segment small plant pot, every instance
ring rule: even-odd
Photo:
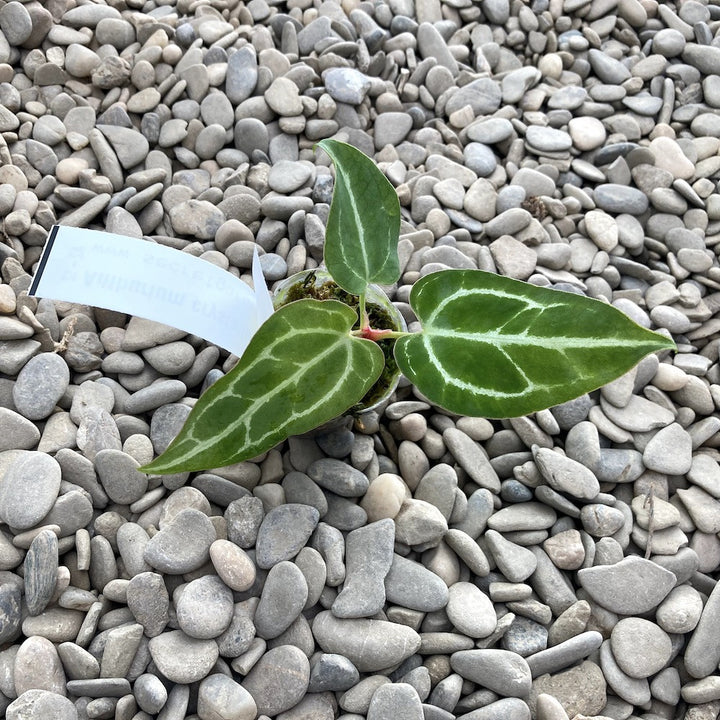
[[[358,309],[358,297],[348,293],[338,286],[327,271],[320,269],[301,271],[281,282],[274,288],[273,303],[276,309],[291,302],[302,299],[337,300],[354,309]],[[348,414],[358,415],[378,409],[385,403],[396,389],[401,374],[393,355],[394,339],[390,339],[377,342],[385,356],[385,367],[379,379],[356,405],[348,410]],[[366,296],[366,308],[373,328],[406,331],[407,327],[402,315],[379,286],[369,284]]]

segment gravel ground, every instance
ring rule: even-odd
[[[634,0],[396,0],[369,2],[230,0],[29,0],[0,6],[0,261],[0,708],[9,720],[112,718],[119,720],[332,720],[564,720],[581,717],[711,720],[720,714],[720,538],[720,316],[720,4]],[[476,268],[608,300],[642,324],[674,336],[679,353],[648,357],[633,371],[599,391],[534,416],[499,422],[448,415],[419,399],[405,382],[385,410],[313,438],[293,438],[254,461],[200,473],[148,478],[136,469],[168,446],[201,391],[237,360],[201,338],[117,312],[27,297],[30,276],[53,222],[146,238],[205,259],[248,281],[255,246],[269,285],[320,261],[333,174],[313,143],[328,136],[348,141],[374,157],[398,191],[403,210],[401,280],[389,293],[412,327],[408,295],[414,280],[441,267]]]

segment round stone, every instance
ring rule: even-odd
[[[231,622],[234,607],[232,591],[226,586],[218,576],[207,575],[192,581],[185,587],[176,603],[176,613],[178,625],[188,636],[199,639],[208,639],[217,637],[225,631]]]
[[[0,518],[8,525],[19,530],[25,530],[33,527],[48,514],[56,500],[60,489],[62,472],[59,464],[54,458],[43,453],[32,451],[15,451],[18,453],[11,461],[4,474],[0,487]]]
[[[645,678],[655,674],[664,668],[670,660],[672,653],[672,642],[667,633],[655,624],[642,618],[633,617],[621,619],[613,628],[610,640],[613,655],[620,668],[628,675],[633,678]]]
[[[51,413],[69,385],[70,377],[68,366],[60,355],[53,353],[42,353],[31,358],[19,373],[13,388],[13,400],[17,411],[26,418],[32,420],[37,420],[45,418]]]
[[[251,588],[255,581],[256,571],[253,561],[244,550],[228,540],[218,539],[209,548],[210,557],[219,576],[226,585],[233,590],[243,592]]]
[[[5,714],[6,720],[35,720],[35,718],[53,718],[53,720],[78,720],[78,712],[73,702],[62,695],[51,691],[40,689],[29,689],[8,705]]]
[[[476,638],[486,637],[494,631],[497,623],[497,619],[492,602],[475,584],[467,582],[458,582],[449,587],[448,602],[445,609],[449,619],[460,633]]]
[[[214,526],[206,514],[193,508],[187,508],[182,510],[156,534],[150,540],[145,550],[144,559],[152,567],[162,572],[173,574],[183,574],[195,570],[208,560],[210,547],[217,538]]]
[[[258,713],[273,716],[283,712],[297,704],[307,692],[310,676],[310,666],[307,656],[297,647],[290,645],[281,645],[266,652],[253,667],[249,674],[243,679],[243,687],[253,698],[257,706]]]
[[[204,720],[254,720],[257,716],[257,706],[252,696],[242,685],[226,675],[218,673],[209,676],[202,681],[198,688],[197,715]]]
[[[186,684],[196,682],[206,677],[216,662],[219,656],[218,646],[214,640],[202,640],[189,637],[180,630],[174,630],[149,639],[148,647],[151,657],[164,677],[172,682]]]

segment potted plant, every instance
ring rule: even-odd
[[[217,467],[256,457],[290,436],[305,433],[345,413],[364,397],[392,360],[427,399],[456,414],[495,418],[520,416],[555,405],[595,389],[623,374],[649,353],[675,347],[671,339],[641,327],[607,303],[574,294],[538,287],[479,270],[444,270],[424,276],[413,285],[409,302],[421,326],[419,333],[379,327],[368,312],[368,289],[371,284],[392,285],[401,276],[397,249],[401,211],[395,190],[371,159],[348,144],[326,139],[317,144],[332,158],[336,176],[325,241],[325,265],[340,293],[292,300],[280,306],[259,329],[235,367],[201,395],[180,433],[163,454],[140,469],[149,473],[171,473]]]

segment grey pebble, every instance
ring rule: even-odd
[[[675,575],[654,563],[637,556],[629,556],[616,564],[579,569],[578,578],[581,585],[595,601],[609,610],[625,615],[631,615],[647,612],[657,607],[673,588],[675,584]]]
[[[169,621],[169,611],[170,601],[168,592],[161,574],[149,572],[143,572],[130,579],[127,589],[126,602],[137,622],[141,624],[147,637],[153,637],[162,633]]]
[[[305,606],[308,595],[308,589],[306,580],[300,569],[293,563],[289,561],[280,561],[272,566],[267,575],[261,596],[254,615],[254,622],[258,636],[266,640],[270,640],[277,637],[287,630],[298,617]]]
[[[689,674],[695,678],[703,678],[710,674],[716,669],[716,665],[720,660],[720,650],[712,640],[712,633],[710,629],[714,627],[720,617],[720,589],[716,584],[706,602],[699,620],[687,645],[684,655],[684,664]]]
[[[350,660],[360,672],[372,673],[395,666],[416,652],[420,646],[420,636],[410,627],[382,620],[368,619],[337,619],[328,611],[323,611],[314,618],[312,626],[314,637],[324,652],[341,654]]]
[[[182,574],[195,570],[208,560],[210,546],[217,538],[215,529],[207,515],[193,508],[187,508],[179,512],[170,522],[151,538],[145,550],[144,559],[152,567],[162,572],[173,574]]]
[[[5,470],[0,488],[0,516],[6,524],[19,530],[26,530],[33,527],[47,515],[56,501],[61,484],[61,468],[57,461],[49,455],[33,451],[19,451]]]
[[[368,478],[361,472],[341,461],[331,458],[323,458],[312,463],[307,470],[307,475],[321,487],[343,497],[355,497],[363,495],[367,490],[369,483]]]
[[[242,685],[255,701],[258,713],[273,716],[288,710],[299,702],[306,693],[310,676],[310,666],[306,655],[297,647],[290,645],[282,645],[267,651],[254,666],[244,679]]]
[[[444,608],[448,601],[448,587],[440,577],[419,563],[395,554],[390,569],[385,578],[385,589],[387,600],[401,606],[425,612],[430,612]]]
[[[496,629],[497,619],[491,600],[474,584],[467,582],[457,582],[450,586],[448,594],[448,600],[445,610],[450,621],[459,632],[470,637],[477,638],[487,637]]]
[[[147,475],[138,471],[139,463],[129,455],[120,450],[112,449],[103,449],[96,454],[94,460],[95,469],[104,490],[110,499],[115,502],[128,505],[140,499],[148,488],[148,479]]]
[[[175,604],[177,621],[180,629],[190,637],[204,640],[219,637],[228,627],[232,619],[234,608],[232,592],[217,575],[206,575],[189,582]]]
[[[6,720],[29,720],[36,717],[51,717],[57,720],[78,720],[78,712],[74,704],[69,699],[58,693],[42,689],[28,689],[25,693],[11,702],[6,709]]]
[[[125,412],[131,414],[138,414],[159,408],[161,406],[175,402],[183,397],[187,390],[186,386],[179,380],[168,379],[159,381],[130,395],[125,404]]]
[[[356,685],[360,677],[357,669],[344,655],[329,653],[320,653],[311,662],[310,678],[308,692],[312,693],[327,692],[343,692]]]
[[[614,657],[619,666],[629,677],[638,678],[645,678],[655,674],[664,668],[670,660],[672,653],[672,643],[670,637],[659,627],[655,624],[642,618],[631,617],[622,619],[614,626],[610,639],[610,646]]]
[[[509,582],[522,582],[535,572],[537,565],[537,560],[531,551],[504,538],[501,534],[494,530],[488,530],[485,534],[485,539],[499,570]]]
[[[36,420],[45,418],[52,412],[58,401],[65,392],[69,384],[70,376],[68,366],[60,355],[53,353],[42,353],[31,358],[25,365],[19,373],[13,389],[13,398],[16,410],[27,419]]]
[[[146,673],[137,678],[133,685],[133,693],[140,708],[145,712],[152,714],[158,713],[164,706],[167,701],[168,691],[158,677],[152,674]]]
[[[239,720],[256,717],[257,711],[257,706],[252,696],[243,685],[237,682],[232,678],[220,673],[215,673],[202,680],[198,688],[198,713],[200,717],[222,717],[232,713],[231,717],[235,717]]]
[[[58,567],[58,539],[56,534],[49,530],[42,530],[34,538],[24,560],[24,581],[25,599],[30,615],[38,615],[45,609],[53,595],[56,586]]]
[[[384,519],[355,530],[349,533],[346,539],[345,562],[346,573],[343,588],[333,603],[332,612],[336,617],[345,618],[371,617],[381,610],[386,601],[385,579],[392,566],[395,530],[392,520]]]
[[[420,698],[415,688],[404,682],[381,685],[373,695],[366,716],[368,720],[381,720],[391,715],[403,720],[422,720],[424,715]]]
[[[533,678],[549,673],[554,673],[572,665],[579,660],[588,657],[600,647],[603,641],[602,635],[596,631],[586,631],[555,644],[551,647],[537,652],[526,658],[532,674]]]
[[[583,500],[591,500],[596,497],[600,489],[598,480],[590,470],[576,461],[546,448],[533,447],[533,456],[540,472],[552,488],[560,492],[564,492]]]
[[[500,481],[481,447],[463,432],[451,427],[443,433],[443,438],[449,450],[467,473],[480,487],[496,493],[500,491]]]
[[[482,686],[506,697],[524,697],[529,693],[532,683],[531,673],[526,660],[516,653],[505,650],[495,649],[485,649],[483,650],[464,650],[453,653],[450,659],[452,669],[466,679],[476,682]]]
[[[179,630],[172,630],[151,638],[149,642],[149,648],[152,658],[161,674],[172,682],[186,684],[199,681],[209,673],[217,660],[219,655],[217,644],[214,640],[202,640],[189,637]]]
[[[308,505],[292,504],[286,504],[271,510],[264,517],[257,533],[256,552],[256,561],[259,568],[268,569],[279,562],[293,559],[305,545],[318,524],[319,516],[317,509]]]

